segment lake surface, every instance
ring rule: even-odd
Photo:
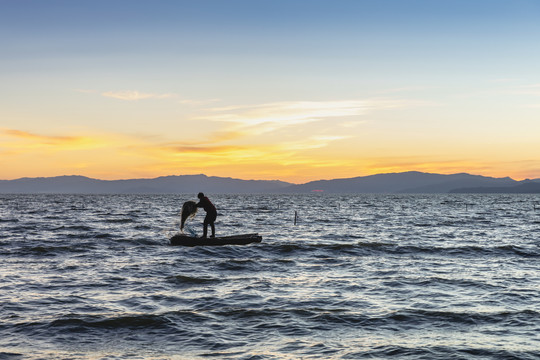
[[[204,247],[170,247],[167,240],[178,231],[180,206],[187,200],[196,200],[195,195],[0,195],[0,359],[480,359],[540,359],[540,195],[243,195],[208,195],[218,208],[217,235],[257,232],[263,235],[263,243],[244,246]],[[188,225],[187,231],[202,233],[203,210]]]

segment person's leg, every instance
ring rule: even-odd
[[[206,238],[207,236],[207,232],[208,222],[206,218],[205,219],[203,223],[203,236],[201,237]]]
[[[208,221],[211,227],[212,237],[215,237],[215,222],[217,217],[217,213],[213,213],[208,215]]]

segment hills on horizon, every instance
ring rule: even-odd
[[[12,180],[0,180],[0,193],[7,194],[37,193],[112,194],[149,194],[194,193],[202,192],[227,194],[232,193],[240,194],[255,193],[281,193],[285,194],[318,192],[327,193],[516,193],[540,193],[540,179],[517,181],[508,177],[498,178],[462,173],[448,175],[410,171],[409,172],[391,173],[339,179],[310,181],[304,184],[294,184],[277,180],[245,180],[223,177],[201,175],[177,175],[165,176],[149,179],[105,180],[94,179],[77,175],[52,177],[24,178]]]

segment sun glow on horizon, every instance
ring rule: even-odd
[[[188,117],[171,126],[171,134],[130,134],[122,132],[97,132],[89,128],[70,133],[47,134],[7,128],[0,130],[3,169],[10,169],[10,174],[3,175],[5,179],[73,174],[106,179],[137,177],[154,177],[173,174],[200,174],[248,179],[279,180],[300,183],[321,179],[344,178],[394,172],[417,171],[448,174],[461,172],[500,177],[508,176],[519,179],[540,177],[540,171],[534,159],[527,160],[526,155],[535,149],[536,143],[532,137],[521,136],[518,141],[494,147],[481,140],[464,142],[457,148],[451,148],[456,135],[447,133],[426,137],[415,124],[407,121],[406,126],[414,125],[410,130],[394,120],[415,108],[418,113],[434,107],[433,103],[414,100],[376,99],[333,101],[288,102],[203,108],[199,110],[200,115]],[[190,135],[182,136],[182,129],[195,121],[201,128],[209,129],[208,133],[199,132],[197,141]],[[517,151],[521,151],[523,160],[519,162],[512,161]],[[388,125],[393,126],[398,131],[388,132]],[[482,160],[490,156],[495,157],[488,161]],[[515,153],[507,153],[510,146]],[[25,164],[36,163],[30,168]]]
[[[524,168],[534,168],[536,161],[524,162],[519,164],[507,163],[505,169],[513,169],[504,173],[496,162],[488,163],[463,160],[438,161],[433,157],[426,156],[394,157],[359,157],[342,154],[338,158],[331,154],[312,156],[309,151],[328,150],[329,143],[347,138],[336,136],[326,136],[307,138],[296,141],[271,144],[222,145],[214,143],[195,143],[153,142],[143,138],[109,134],[89,136],[67,135],[44,135],[11,129],[4,129],[0,135],[2,141],[1,152],[5,155],[1,162],[4,168],[11,168],[12,176],[4,176],[3,180],[25,177],[80,175],[107,180],[131,178],[150,178],[168,175],[207,174],[205,175],[262,180],[280,180],[295,183],[303,183],[314,180],[363,176],[386,173],[413,171],[447,174],[466,172],[473,174],[498,177],[509,176],[517,180],[539,177],[540,173],[519,171]],[[31,168],[27,167],[28,162],[34,164]]]

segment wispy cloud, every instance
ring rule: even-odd
[[[176,96],[178,95],[169,93],[163,94],[143,93],[138,91],[110,91],[101,93],[102,96],[121,100],[128,101],[134,101],[148,99],[162,99],[178,97]]]
[[[215,155],[222,154],[229,154],[247,150],[246,147],[229,145],[206,145],[202,144],[198,145],[186,144],[180,144],[176,145],[171,145],[164,148],[175,153],[188,154],[211,154]]]
[[[430,106],[434,105],[419,101],[387,99],[369,99],[365,100],[310,101],[281,102],[251,105],[232,106],[209,109],[209,114],[197,118],[197,120],[206,120],[228,124],[227,130],[241,132],[252,135],[260,135],[299,125],[322,121],[331,121],[334,128],[338,125],[342,127],[352,127],[356,124],[366,122],[364,115],[377,110],[416,106]]]
[[[264,124],[273,124],[276,126],[287,126],[295,124],[302,124],[327,118],[352,116],[364,114],[369,105],[364,101],[341,101],[319,102],[302,101],[300,102],[281,102],[256,105],[234,106],[218,108],[212,109],[212,112],[220,114],[207,116],[206,118],[211,120],[236,123],[246,126],[254,126]]]
[[[0,148],[4,151],[9,151],[20,154],[25,153],[46,154],[44,153],[68,152],[72,150],[92,149],[101,148],[108,146],[115,142],[106,136],[92,135],[86,135],[82,136],[76,135],[48,135],[24,131],[16,129],[0,129]]]
[[[14,138],[30,140],[44,144],[53,145],[64,143],[78,143],[87,139],[86,137],[76,136],[50,135],[42,135],[14,129],[3,129],[2,132],[3,134]]]
[[[131,102],[143,100],[156,99],[171,99],[178,102],[180,104],[194,106],[200,106],[218,102],[222,100],[216,98],[210,99],[191,99],[185,98],[178,94],[174,93],[152,93],[142,92],[135,90],[109,91],[102,92],[90,89],[75,89],[74,91],[85,94],[98,94],[104,97],[125,101],[131,101]]]

